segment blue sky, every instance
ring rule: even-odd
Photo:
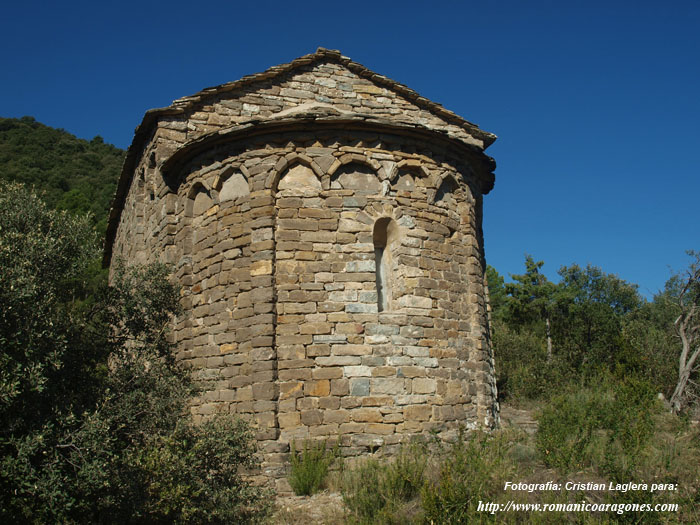
[[[89,139],[97,135],[118,146],[127,147],[146,109],[167,106],[172,100],[289,61],[320,46],[337,49],[364,65],[404,84],[500,137],[487,152],[497,160],[496,187],[485,199],[485,237],[487,261],[505,275],[522,272],[525,252],[545,262],[545,273],[554,280],[561,265],[590,263],[637,284],[647,297],[661,288],[673,269],[680,270],[689,262],[684,250],[700,247],[700,2],[614,1],[604,2],[442,1],[424,2],[198,2],[69,2],[14,2],[2,7],[0,117],[34,116],[40,121]]]

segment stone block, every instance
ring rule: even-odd
[[[254,399],[253,390],[252,386],[247,386],[236,389],[235,399],[237,402],[253,400]]]
[[[437,386],[437,381],[434,379],[422,377],[418,377],[412,380],[412,393],[417,394],[435,394]]]
[[[348,344],[344,344],[340,345],[332,345],[332,354],[336,356],[361,356],[370,355],[372,352],[372,348],[370,345]]]
[[[349,380],[344,378],[339,379],[331,379],[331,395],[336,396],[345,396],[349,395]]]
[[[330,323],[324,322],[318,322],[316,323],[305,323],[300,326],[300,330],[301,334],[310,334],[314,335],[321,334],[328,334],[331,332],[332,326]]]
[[[352,421],[357,422],[369,422],[378,423],[382,422],[382,415],[378,408],[356,408],[351,411],[351,417]]]
[[[303,410],[300,414],[300,419],[303,424],[307,426],[316,426],[321,424],[323,419],[323,412],[319,410]]]
[[[307,381],[304,386],[304,394],[308,396],[318,397],[327,396],[330,394],[330,381],[327,379],[323,379],[321,380],[311,381]]]
[[[250,276],[271,275],[272,273],[272,261],[266,260],[262,260],[251,264],[250,269]]]
[[[429,297],[424,297],[412,295],[403,295],[396,301],[398,306],[402,308],[417,308],[428,309],[432,308],[432,299]]]
[[[356,377],[360,376],[365,377],[371,377],[371,368],[367,366],[361,366],[363,365],[355,366],[344,366],[343,370],[345,377]]]
[[[372,372],[372,377],[394,377],[398,375],[400,378],[400,374],[397,374],[397,368],[388,366],[376,366],[378,367],[373,367]]]
[[[432,414],[432,407],[428,405],[415,405],[411,406],[406,406],[403,411],[404,417],[405,422],[413,421],[425,421],[429,420]]]
[[[310,427],[309,432],[310,436],[314,437],[323,436],[337,436],[338,432],[338,424],[333,423],[331,424],[326,424],[318,426]]]
[[[323,420],[324,424],[329,424],[331,423],[340,424],[348,422],[350,418],[350,414],[348,410],[339,409],[341,410],[328,410],[324,411],[323,416]]]
[[[350,313],[377,313],[378,309],[378,305],[375,303],[350,303],[345,306],[345,312]]]
[[[357,396],[368,396],[370,392],[370,378],[351,378],[350,381],[350,395]]]
[[[303,386],[303,382],[299,381],[289,381],[287,382],[280,382],[279,386],[280,390],[280,400],[294,398],[298,397],[302,395]]]
[[[405,366],[397,368],[397,376],[402,377],[412,378],[417,377],[422,377],[426,375],[426,371],[423,367],[411,366]]]
[[[405,393],[405,380],[401,378],[372,378],[371,391],[372,395],[383,394],[391,394],[393,395]]]
[[[345,271],[350,273],[357,272],[374,272],[376,269],[374,260],[362,260],[360,261],[350,261],[345,264]],[[376,301],[376,296],[374,300]]]
[[[362,399],[362,406],[376,406],[385,408],[390,407],[394,405],[394,400],[393,396],[370,396]]]
[[[252,385],[252,395],[255,400],[269,400],[276,399],[277,395],[277,387],[275,383],[269,382],[264,383],[257,383]]]
[[[328,396],[326,397],[318,398],[318,407],[321,409],[328,409],[335,410],[340,408],[340,397],[336,396]]]
[[[346,423],[340,424],[339,431],[342,434],[352,434],[364,432],[365,424],[353,422]]]
[[[343,377],[343,369],[340,367],[326,367],[322,368],[317,368],[312,370],[312,377],[317,380],[322,379],[337,379]]]
[[[346,366],[361,365],[361,357],[357,356],[330,356],[328,357],[317,357],[314,362],[319,366],[325,367]]]
[[[334,334],[330,335],[314,335],[313,340],[314,343],[343,343],[347,341],[347,336],[340,334]]]
[[[399,334],[400,327],[396,325],[373,323],[367,323],[365,330],[368,335],[380,335],[389,336]]]
[[[384,435],[393,434],[395,430],[395,425],[391,424],[381,423],[367,423],[365,430],[368,434],[375,434]]]

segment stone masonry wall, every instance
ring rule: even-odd
[[[394,448],[410,436],[434,431],[447,437],[461,427],[492,426],[495,413],[495,387],[483,282],[485,270],[481,217],[483,186],[482,159],[449,142],[457,137],[472,149],[479,139],[339,64],[321,61],[241,89],[217,91],[207,100],[180,99],[173,107],[190,106],[181,116],[160,118],[136,165],[117,228],[111,256],[131,262],[165,261],[174,265],[174,275],[182,285],[185,314],[173,325],[179,358],[190,365],[206,392],[191,404],[195,419],[222,412],[240,415],[254,422],[267,476],[283,477],[290,442],[313,438],[339,438],[344,456]],[[254,126],[278,118],[287,124],[249,134],[229,133],[256,116]],[[440,135],[433,141],[425,141],[425,131]],[[172,161],[177,151],[186,151],[177,162]],[[208,148],[196,145],[210,139]]]

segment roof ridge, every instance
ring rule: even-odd
[[[310,64],[323,58],[330,58],[337,61],[358,75],[397,92],[412,102],[424,107],[441,117],[461,127],[484,142],[484,150],[495,141],[496,136],[479,128],[477,124],[471,122],[444,107],[440,104],[422,96],[411,88],[384,75],[378,74],[361,64],[342,54],[340,50],[329,49],[319,46],[315,52],[301,56],[289,62],[273,66],[259,73],[247,75],[239,79],[215,86],[205,88],[194,94],[176,99],[170,106],[148,111],[156,114],[170,110],[187,110],[207,97],[241,88],[259,81],[274,77],[302,66]]]

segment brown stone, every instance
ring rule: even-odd
[[[289,441],[342,436],[342,455],[352,456],[383,443],[387,449],[419,432],[455,432],[460,424],[491,427],[497,420],[493,354],[489,345],[488,300],[481,220],[484,196],[492,188],[494,163],[484,151],[495,138],[453,113],[333,51],[321,49],[296,61],[177,101],[171,108],[151,111],[136,135],[119,182],[107,234],[105,263],[120,257],[128,264],[161,261],[172,263],[173,279],[181,286],[183,311],[171,325],[177,358],[187,365],[203,391],[190,408],[198,422],[220,412],[246,416],[256,426],[266,476],[284,476]]]
[[[305,383],[304,390],[305,395],[318,397],[321,396],[328,396],[330,393],[330,381],[327,379],[323,379]]]
[[[381,412],[376,408],[357,408],[351,411],[351,417],[353,421],[358,422],[382,422],[382,417]]]

